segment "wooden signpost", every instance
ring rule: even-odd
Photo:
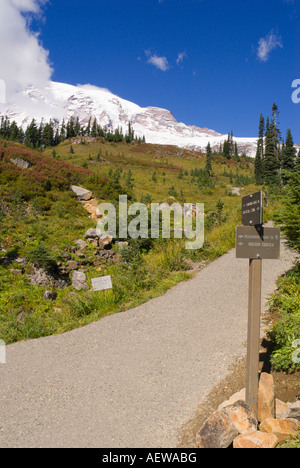
[[[267,228],[263,226],[263,214],[262,191],[242,198],[242,220],[243,226],[238,226],[236,230],[236,254],[237,258],[249,258],[249,284],[248,307],[248,326],[247,349],[247,364],[246,399],[247,404],[254,410],[257,416],[258,408],[259,359],[260,341],[261,292],[262,288],[262,259],[280,259],[280,230],[275,228]]]

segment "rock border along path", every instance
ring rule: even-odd
[[[82,328],[61,335],[18,343],[7,347],[7,363],[0,366],[0,447],[33,447],[164,448],[177,447],[180,428],[190,420],[213,387],[224,378],[235,359],[244,356],[246,352],[248,272],[248,261],[235,259],[234,249],[199,272],[194,278],[171,289],[164,295],[127,312],[113,315]],[[277,277],[290,268],[295,257],[289,250],[283,249],[280,261],[263,261],[263,302],[275,290]]]

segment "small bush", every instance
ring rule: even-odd
[[[42,245],[39,245],[39,246],[33,249],[28,253],[27,257],[28,261],[32,263],[36,266],[44,269],[48,271],[54,270],[56,266],[56,262],[46,247]]]
[[[298,265],[279,280],[278,289],[270,300],[271,310],[279,315],[279,318],[269,333],[269,337],[274,345],[274,349],[271,360],[274,370],[289,372],[300,371],[300,363],[293,362],[293,354],[296,350],[293,344],[296,340],[300,339],[300,265]]]

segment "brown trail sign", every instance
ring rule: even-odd
[[[262,192],[258,192],[242,199],[242,220],[243,226],[238,226],[236,230],[236,254],[237,258],[249,258],[249,285],[248,308],[247,360],[246,402],[257,414],[258,408],[259,357],[260,343],[261,290],[262,288],[262,259],[280,259],[280,229],[272,228],[267,228],[263,226],[263,217]]]
[[[245,226],[255,226],[263,224],[263,211],[262,196],[262,192],[261,191],[242,198],[242,224]]]
[[[236,254],[237,258],[245,258],[276,259],[280,259],[280,229],[274,228],[267,228],[261,225],[256,227],[248,226],[238,226],[236,230]]]

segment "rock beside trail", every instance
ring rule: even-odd
[[[197,444],[198,448],[227,448],[231,445],[233,441],[239,434],[238,430],[237,430],[229,416],[222,411],[217,411],[211,415],[199,432],[196,437]]]
[[[258,448],[271,449],[276,447],[278,443],[277,437],[273,434],[268,433],[264,433],[257,431],[253,431],[245,434],[240,435],[234,440],[233,447],[234,449],[243,448]]]
[[[258,397],[258,413],[257,418],[255,413],[245,401],[245,388],[231,396],[229,400],[223,402],[218,409],[206,422],[196,436],[196,442],[199,448],[227,448],[232,446],[234,448],[273,448],[297,436],[300,428],[300,402],[290,403],[285,403],[275,398],[275,389],[273,376],[271,374],[261,373],[259,384]],[[237,436],[233,435],[237,432]]]
[[[71,186],[72,191],[75,193],[79,200],[83,201],[87,201],[91,199],[93,197],[92,192],[85,189],[81,187],[72,185],[74,186]]]
[[[274,385],[274,381],[272,375],[266,373],[262,373],[260,377],[258,393],[258,420],[261,422],[268,418],[275,418],[275,400]]]
[[[237,401],[237,402],[223,409],[223,411],[230,419],[240,435],[241,434],[251,431],[257,430],[258,422],[256,417],[252,409],[243,401]]]
[[[296,420],[300,421],[300,401],[298,401],[294,403],[288,403],[288,413],[287,417],[289,418],[298,419]]]
[[[46,287],[50,286],[51,287],[55,289],[63,289],[67,287],[68,285],[66,281],[62,279],[59,275],[55,275],[45,271],[44,269],[40,268],[34,268],[33,273],[29,276],[31,284]]]
[[[275,435],[277,438],[280,444],[286,441],[291,439],[297,435],[300,427],[298,420],[290,419],[283,419],[277,420],[272,418],[268,418],[263,421],[260,425],[260,431],[263,432]]]
[[[80,271],[74,271],[72,277],[72,285],[74,288],[75,289],[79,291],[82,290],[88,290],[89,288],[88,281],[86,276],[85,273],[84,273]]]
[[[231,396],[230,399],[227,400],[221,404],[218,408],[218,410],[221,410],[228,406],[232,405],[239,401],[241,401],[245,402],[246,400],[246,390],[244,387],[243,389]]]

